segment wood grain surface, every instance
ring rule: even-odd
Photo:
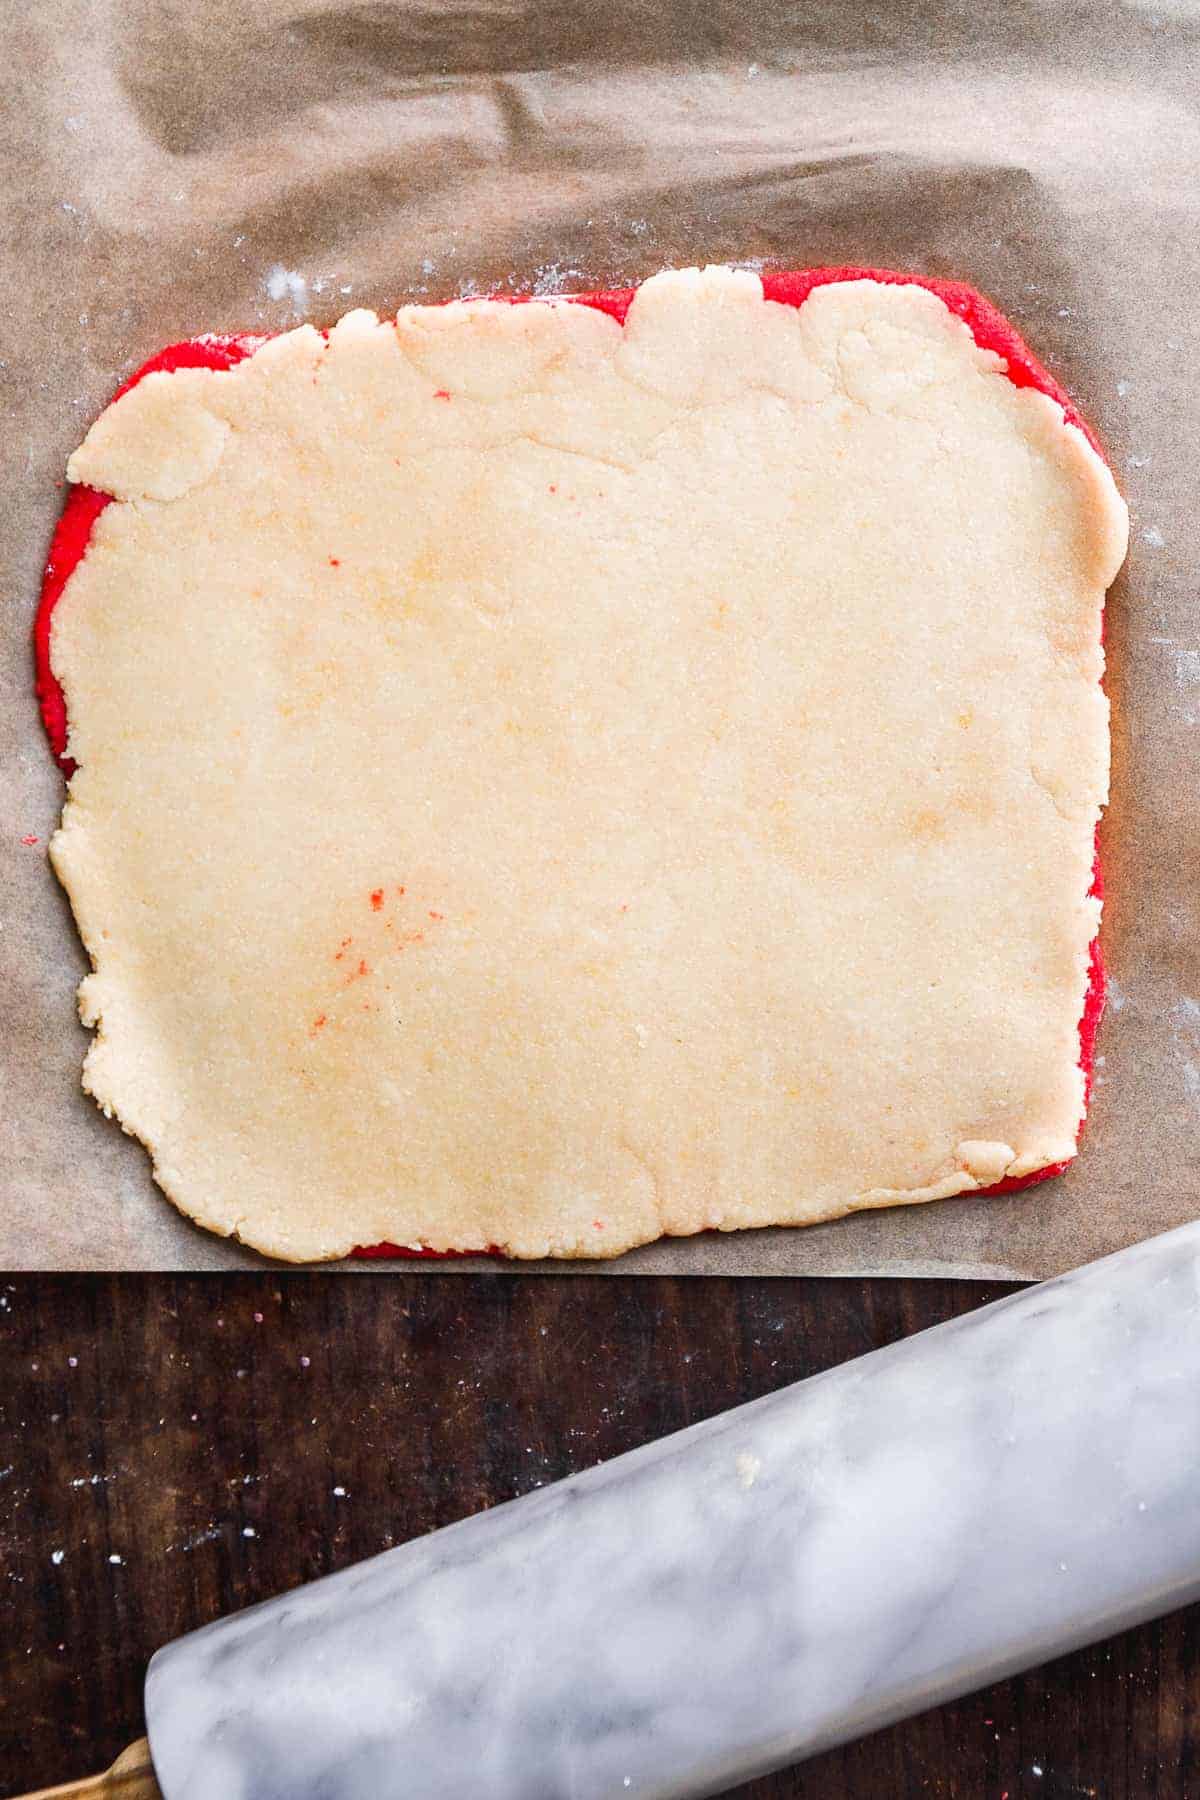
[[[191,1277],[11,1277],[0,1281],[0,1796],[101,1770],[141,1732],[141,1679],[151,1650],[182,1631],[982,1303],[1006,1290],[963,1283],[639,1278],[260,1275]],[[1200,1794],[1200,1608],[1184,1612],[739,1791],[739,1800],[1188,1800]]]

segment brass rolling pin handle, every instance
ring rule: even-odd
[[[142,1738],[123,1753],[106,1773],[42,1790],[23,1796],[19,1800],[162,1800],[154,1774],[147,1740]]]

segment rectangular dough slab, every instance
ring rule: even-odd
[[[52,661],[67,698],[76,771],[53,853],[95,968],[80,990],[84,1021],[97,1027],[84,1085],[151,1149],[157,1179],[177,1205],[208,1227],[292,1260],[334,1257],[381,1240],[442,1250],[496,1246],[515,1256],[605,1256],[665,1234],[826,1219],[858,1208],[932,1199],[1032,1173],[1072,1157],[1084,1102],[1077,1033],[1100,902],[1089,895],[1094,831],[1108,782],[1100,608],[1125,549],[1126,514],[1105,464],[1052,398],[1014,382],[942,301],[921,287],[848,280],[816,289],[799,308],[765,300],[757,275],[712,269],[660,275],[639,289],[624,324],[588,306],[473,303],[346,317],[326,338],[307,326],[271,341],[232,369],[152,374],[101,415],[69,471],[112,496],[54,615]]]

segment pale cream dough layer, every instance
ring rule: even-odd
[[[379,1240],[444,1249],[496,1245],[515,1257],[611,1255],[664,1234],[823,1220],[860,1208],[944,1197],[1071,1157],[1084,1102],[1077,1032],[1099,902],[1086,896],[1109,759],[1099,609],[1126,547],[1126,512],[1104,464],[1048,397],[1015,387],[942,302],[921,288],[860,281],[817,288],[800,310],[765,301],[756,275],[717,269],[663,274],[640,289],[624,326],[583,305],[473,303],[405,310],[394,325],[354,311],[325,339],[307,326],[274,340],[233,370],[153,374],[99,418],[68,472],[115,495],[55,614],[52,656],[68,700],[76,772],[53,853],[95,968],[82,984],[87,1090],[148,1146],[163,1190],[201,1224],[287,1259],[331,1258]]]

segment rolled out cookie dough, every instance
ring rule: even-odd
[[[330,1258],[381,1240],[442,1250],[495,1246],[514,1256],[607,1256],[668,1233],[826,1220],[854,1209],[946,1197],[1070,1158],[1084,1107],[1078,1028],[1100,903],[1089,895],[1094,830],[1107,788],[1107,719],[1099,628],[1104,592],[1125,554],[1126,514],[1105,464],[1051,398],[1014,382],[940,299],[921,287],[851,279],[815,289],[800,307],[765,300],[757,275],[716,269],[661,274],[639,289],[624,323],[584,305],[471,303],[404,310],[393,325],[354,311],[325,337],[306,326],[270,341],[232,369],[152,374],[104,412],[70,462],[70,476],[113,495],[55,612],[51,644],[77,765],[53,854],[94,966],[81,988],[88,1091],[148,1146],[164,1191],[201,1224],[289,1260]]]

